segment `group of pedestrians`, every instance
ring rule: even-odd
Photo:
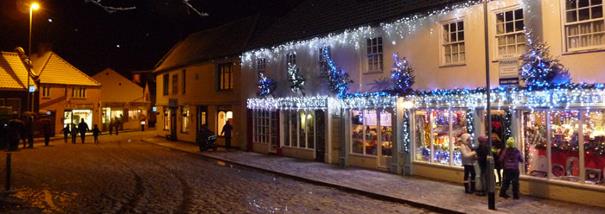
[[[81,121],[76,127],[76,124],[68,124],[64,127],[62,131],[64,136],[64,143],[68,143],[68,139],[71,134],[71,140],[72,144],[76,144],[76,140],[79,133],[81,139],[81,143],[84,144],[85,140],[86,134],[88,131],[92,131],[94,142],[96,144],[98,144],[98,138],[101,132],[98,127],[97,125],[94,125],[92,130],[91,130],[86,122],[85,123],[83,118]]]
[[[519,165],[523,160],[520,152],[516,147],[515,138],[509,137],[506,142],[506,147],[496,136],[491,136],[494,143],[491,149],[488,143],[489,138],[485,135],[478,138],[479,144],[475,149],[471,144],[472,139],[471,135],[466,133],[461,135],[456,143],[459,147],[462,154],[462,163],[464,167],[464,182],[465,192],[469,194],[476,193],[480,196],[484,196],[487,189],[487,178],[492,171],[488,171],[488,157],[491,153],[494,157],[496,171],[498,171],[498,178],[501,182],[500,168],[504,170],[504,177],[502,182],[499,196],[505,198],[511,197],[507,193],[509,186],[512,184],[513,199],[519,199]],[[480,177],[481,189],[476,191],[476,187],[475,176],[476,178],[475,165],[476,161],[478,163],[480,171]]]

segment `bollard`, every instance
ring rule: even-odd
[[[491,210],[495,210],[495,177],[494,172],[495,164],[493,155],[489,155],[487,158],[488,163],[487,170],[488,174],[486,180],[487,180],[488,196],[488,208]]]
[[[6,159],[6,174],[5,189],[7,192],[10,191],[11,181],[11,174],[12,168],[11,170],[12,155],[10,152],[6,152],[7,156]]]

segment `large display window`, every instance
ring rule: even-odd
[[[92,129],[93,119],[93,111],[90,109],[75,109],[71,110],[66,110],[64,113],[64,127],[68,124],[75,124],[76,127],[81,121],[83,118],[84,122],[88,125],[88,127]]]
[[[284,128],[285,140],[283,145],[287,147],[299,148],[314,149],[316,144],[316,132],[318,131],[316,128],[316,116],[314,111],[285,111]]]
[[[353,110],[351,113],[351,132],[352,138],[351,153],[354,154],[374,156],[379,154],[383,156],[391,156],[393,148],[393,134],[392,119],[393,115],[390,111],[386,110],[379,111],[375,110]]]
[[[415,124],[414,128],[415,138],[415,160],[445,165],[462,166],[460,149],[453,143],[464,133],[468,133],[469,129],[468,114],[466,110],[419,110],[415,112],[414,119]]]
[[[550,111],[532,111],[523,113],[523,139],[525,163],[524,168],[526,174],[532,176],[571,181],[575,181],[596,184],[603,184],[603,180],[605,168],[605,118],[603,114],[605,110],[552,110]]]

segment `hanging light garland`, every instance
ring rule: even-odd
[[[332,57],[328,48],[322,48],[321,50],[323,58],[327,66],[325,73],[326,78],[328,79],[330,91],[335,94],[339,97],[343,97],[346,95],[349,85],[349,84],[353,82],[349,77],[348,73],[341,69],[337,67]]]

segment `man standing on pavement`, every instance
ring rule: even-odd
[[[70,126],[68,123],[63,129],[62,131],[64,136],[64,142],[67,143],[69,134],[70,134]]]
[[[75,123],[74,123],[70,126],[72,127],[71,130],[72,144],[76,144],[77,134],[78,134],[78,130]]]
[[[78,129],[80,133],[82,145],[83,144],[85,143],[85,135],[88,130],[89,132],[89,128],[88,126],[84,121],[84,119],[81,119],[81,121],[78,126]]]
[[[226,150],[229,150],[231,146],[231,140],[233,127],[231,124],[231,119],[227,120],[225,125],[223,127],[221,133],[225,138],[225,146]]]

